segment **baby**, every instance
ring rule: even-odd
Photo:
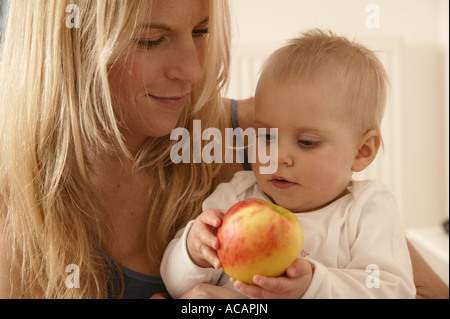
[[[385,186],[376,181],[352,181],[352,172],[361,172],[373,162],[382,143],[380,128],[385,106],[388,80],[384,68],[373,52],[342,37],[315,29],[305,33],[271,55],[265,64],[255,94],[254,128],[278,128],[277,136],[270,135],[258,136],[258,143],[278,143],[278,171],[269,175],[260,174],[258,160],[252,167],[253,171],[238,172],[230,182],[221,184],[203,204],[203,213],[181,230],[166,250],[161,267],[161,275],[171,296],[178,297],[201,282],[233,287],[221,268],[216,251],[220,245],[214,233],[221,223],[223,212],[239,201],[248,198],[260,198],[286,208],[295,213],[304,230],[304,244],[302,253],[284,275],[277,278],[254,275],[255,286],[231,279],[233,285],[246,295],[258,298],[415,298],[415,291],[410,258],[395,198]]]

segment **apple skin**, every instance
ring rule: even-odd
[[[295,215],[287,209],[259,199],[246,199],[232,206],[224,216],[222,223],[217,232],[220,246],[217,252],[224,270],[230,277],[253,285],[253,275],[258,274],[270,277],[276,277],[282,275],[289,266],[296,260],[300,253],[303,245],[303,230],[300,223]]]

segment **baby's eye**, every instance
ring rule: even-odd
[[[314,148],[318,146],[319,146],[320,141],[314,141],[310,140],[300,139],[298,142],[298,143],[300,146],[300,147],[308,149]]]

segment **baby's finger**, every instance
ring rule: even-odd
[[[312,271],[312,267],[310,262],[304,259],[296,259],[292,265],[287,269],[286,273],[288,277],[293,278],[297,278],[303,276],[308,275],[313,272]]]
[[[223,215],[222,211],[217,209],[210,209],[205,211],[199,216],[202,222],[207,225],[217,228],[220,226],[222,221]]]
[[[278,293],[280,294],[285,292],[288,288],[288,282],[285,278],[281,277],[267,277],[260,275],[255,275],[253,279],[256,284],[262,288],[266,290],[274,293]]]
[[[209,247],[207,246],[203,246],[201,249],[202,256],[216,269],[219,269],[221,266],[220,261],[215,251]]]
[[[231,281],[236,288],[240,290],[244,294],[253,298],[264,298],[265,296],[265,292],[261,287],[253,285],[251,285],[235,279],[231,279]]]
[[[219,249],[220,244],[218,239],[211,231],[206,225],[203,225],[206,229],[203,230],[198,232],[198,237],[202,243],[216,250]]]

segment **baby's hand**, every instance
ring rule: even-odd
[[[304,259],[298,259],[286,270],[286,275],[274,278],[262,276],[263,275],[255,275],[253,280],[257,285],[251,285],[237,280],[231,279],[235,287],[247,295],[254,298],[271,299],[292,299],[300,298],[305,292],[309,286],[312,280],[313,270],[310,262]]]
[[[216,251],[219,247],[219,241],[216,236],[217,229],[221,224],[225,211],[217,209],[210,209],[205,211],[196,218],[187,236],[187,248],[189,255],[194,263],[201,267],[208,267],[212,266],[217,269],[220,268],[220,261],[217,255]]]

